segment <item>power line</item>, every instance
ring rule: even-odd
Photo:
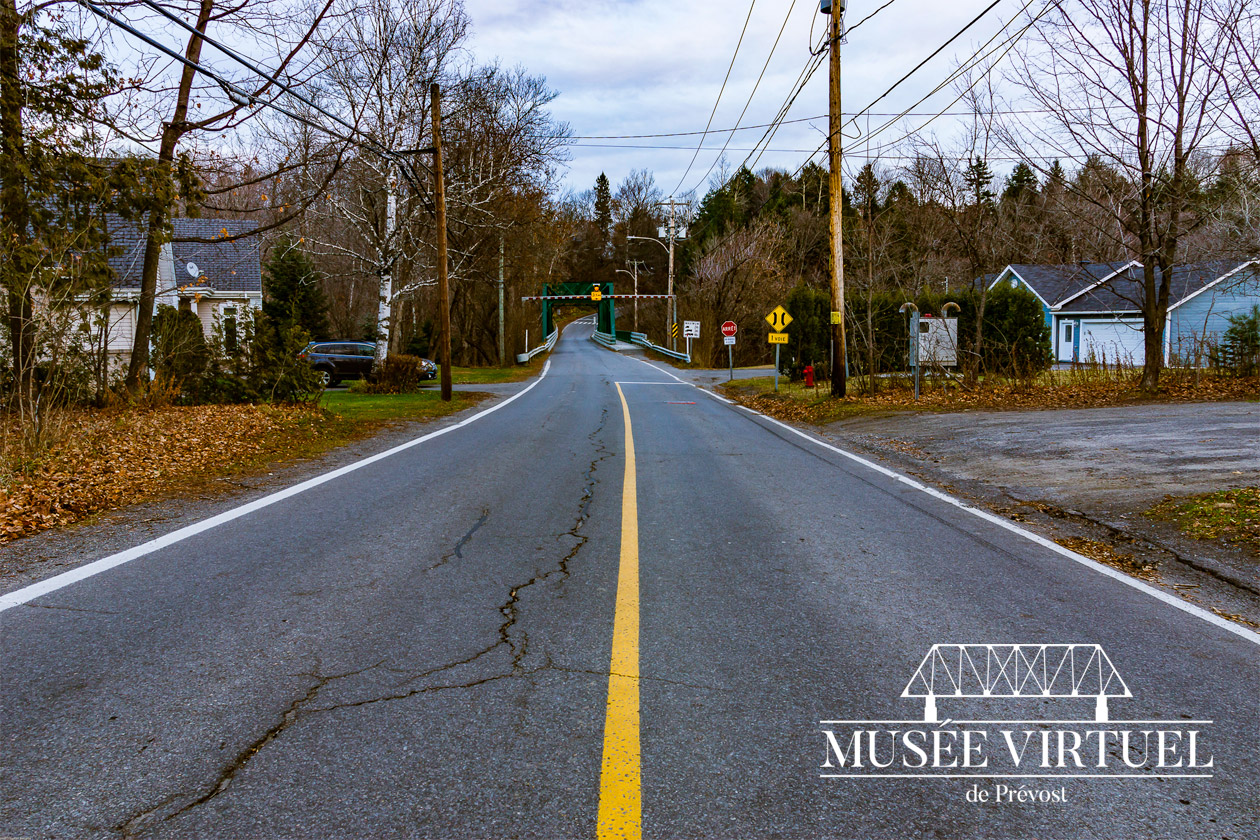
[[[703,185],[729,147],[730,142],[748,110],[781,40],[783,34],[794,10],[797,0],[792,1],[774,43],[744,106],[736,121],[735,128],[731,129],[720,151],[704,175],[700,178],[695,190]]]
[[[236,84],[198,62],[193,61],[142,32],[89,0],[77,0],[81,4],[100,17],[166,55],[217,83],[232,102],[243,107],[250,105],[273,109],[302,124],[349,144],[368,147],[374,152],[397,163],[412,164],[411,156],[400,155],[387,148],[357,127],[317,105],[272,74],[259,67],[234,50],[225,46],[151,0],[142,0],[143,4],[150,7],[244,67],[325,117],[344,127],[359,138],[344,135],[281,106],[273,99],[263,101],[239,88]],[[405,164],[401,169],[408,171]]]
[[[730,63],[705,129],[706,133],[711,126],[727,83],[728,82],[744,38],[757,0],[751,0],[749,9],[738,41]],[[686,179],[704,143],[703,137],[696,149],[695,153],[673,193],[677,193]]]
[[[995,0],[964,26],[913,68],[899,79],[885,91],[864,108],[859,111],[845,123],[856,122],[856,117],[866,112],[889,95],[915,73],[961,36],[996,7],[1003,0]],[[828,144],[831,138],[830,134],[795,172],[800,173],[816,153]],[[1033,0],[1029,0],[1029,6]],[[939,89],[939,85],[934,91]],[[1002,29],[1006,28],[1005,24]]]

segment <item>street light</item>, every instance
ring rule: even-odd
[[[634,269],[633,273],[624,269],[615,269],[616,273],[625,273],[633,277],[634,283],[633,324],[633,331],[638,333],[638,299],[637,272],[640,261],[627,261]]]
[[[664,248],[669,256],[668,286],[667,290],[669,306],[667,310],[667,322],[664,335],[671,341],[672,350],[672,332],[670,328],[676,319],[676,306],[673,294],[673,237],[671,236],[669,245],[654,237],[627,235],[628,240],[635,239],[654,242]]]

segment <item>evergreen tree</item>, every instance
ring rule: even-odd
[[[612,201],[610,185],[609,181],[605,174],[601,172],[596,181],[594,189],[594,205],[595,221],[601,236],[601,246],[606,247],[611,240],[612,228]]]
[[[274,247],[264,270],[264,289],[266,296],[263,306],[264,315],[273,322],[299,327],[315,339],[328,336],[327,301],[319,284],[318,275],[309,258],[292,239],[284,238]]]
[[[976,206],[990,204],[995,197],[995,193],[990,189],[993,179],[993,175],[985,158],[974,156],[964,172],[964,181]]]
[[[1030,166],[1026,163],[1021,161],[1014,168],[1011,174],[1006,180],[1002,198],[1006,200],[1018,200],[1029,197],[1037,191],[1039,185],[1036,176]]]

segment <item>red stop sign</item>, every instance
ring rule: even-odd
[[[736,323],[732,321],[726,321],[721,326],[721,331],[724,336],[729,337],[733,337],[737,334],[738,328]]]

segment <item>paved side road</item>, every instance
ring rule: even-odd
[[[604,351],[571,328],[553,351],[548,375],[480,419],[36,597],[0,599],[0,835],[31,838],[672,837],[1245,838],[1259,835],[1260,638],[1118,577],[887,471],[698,391],[662,368]],[[1027,748],[1013,782],[1003,728]],[[923,764],[905,744],[929,745]],[[1163,747],[1142,731],[1165,730]],[[1033,799],[1002,793],[1022,786]]]

